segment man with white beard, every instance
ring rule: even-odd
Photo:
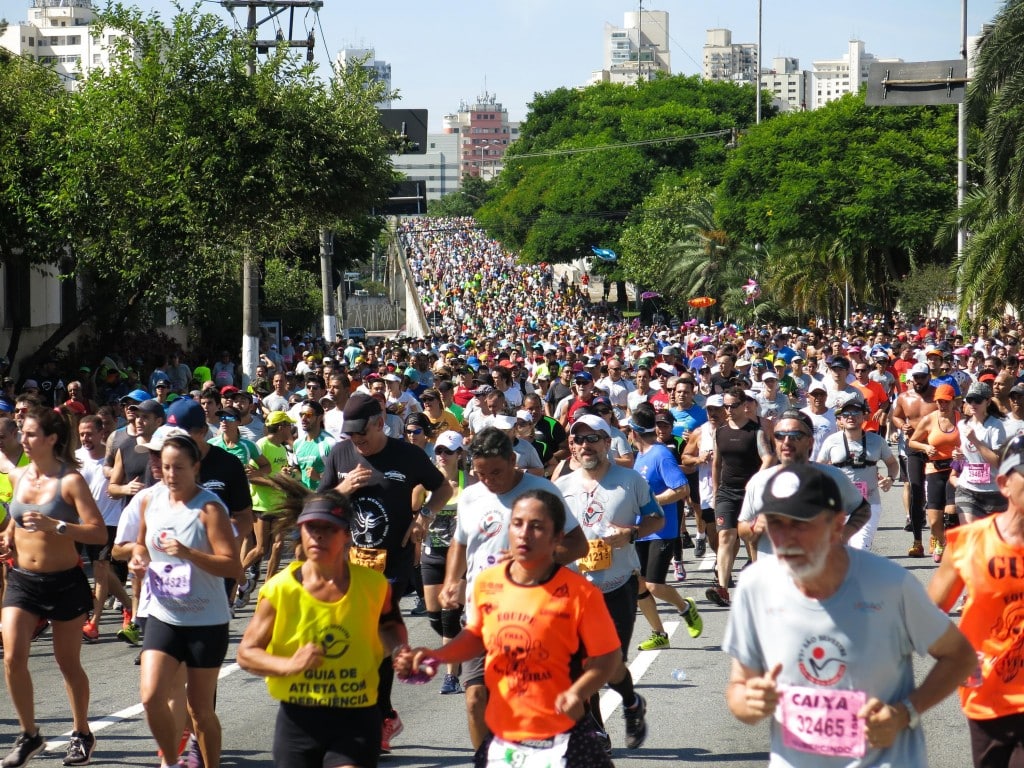
[[[762,508],[776,557],[761,558],[742,574],[734,596],[722,648],[734,658],[727,690],[727,704],[736,719],[750,725],[770,719],[771,766],[813,767],[893,765],[924,768],[928,763],[920,716],[951,693],[974,671],[977,661],[974,649],[946,615],[936,608],[915,576],[887,559],[845,546],[840,492],[834,480],[818,467],[800,462],[776,472],[767,484]],[[911,653],[931,655],[936,660],[920,685],[916,686]]]

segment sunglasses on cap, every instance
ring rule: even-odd
[[[598,433],[590,433],[585,435],[576,435],[572,436],[572,440],[575,445],[595,444],[604,439],[603,436]]]

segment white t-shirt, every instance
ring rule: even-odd
[[[104,472],[105,460],[104,456],[94,460],[83,447],[75,450],[75,455],[81,463],[80,473],[86,481],[101,513],[106,526],[111,527],[117,526],[122,512],[121,500],[111,498],[107,492],[109,481]]]

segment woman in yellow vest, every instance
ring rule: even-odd
[[[391,610],[390,588],[382,573],[349,562],[351,507],[347,498],[335,492],[307,496],[296,519],[300,533],[301,557],[261,587],[257,608],[238,648],[238,663],[249,672],[266,677],[269,694],[280,702],[274,736],[273,755],[276,768],[290,768],[314,764],[342,768],[376,768],[381,741],[381,719],[377,705],[378,671],[386,653],[406,647],[407,633],[400,612]]]

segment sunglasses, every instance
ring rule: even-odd
[[[420,399],[422,403],[427,403],[436,402],[436,398],[428,397],[424,397]]]
[[[164,388],[163,389],[169,388],[169,385],[165,384],[157,384],[154,388],[158,389]]]
[[[419,435],[423,433],[423,428],[414,428],[412,429],[406,429],[405,432],[406,435]]]
[[[726,404],[723,404],[722,408],[726,410],[732,410],[741,407],[745,404],[743,403]]]
[[[836,415],[841,418],[851,418],[864,415],[862,411],[855,411],[853,412],[842,412]]]
[[[448,455],[453,455],[457,452],[440,446],[435,446],[435,454],[447,456]]]
[[[987,398],[982,397],[969,397],[965,398],[965,402],[973,405],[977,405],[984,402]]]
[[[573,435],[572,440],[575,445],[596,444],[600,442],[603,438],[599,433],[590,433],[586,435]]]
[[[222,416],[218,418],[222,422],[235,422],[238,420],[236,417],[230,416]]]
[[[790,440],[794,441],[809,436],[805,433],[800,431],[777,431],[773,434],[778,441]]]

